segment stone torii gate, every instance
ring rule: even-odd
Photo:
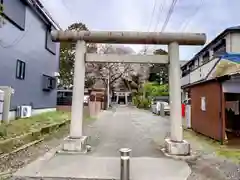
[[[171,111],[170,115],[171,127],[171,137],[165,140],[167,154],[176,155],[188,155],[190,152],[190,144],[183,139],[182,121],[181,110],[181,92],[180,75],[179,52],[179,45],[203,45],[206,40],[205,34],[193,33],[168,33],[146,32],[134,32],[126,31],[127,32],[112,31],[52,31],[52,37],[53,41],[58,42],[66,41],[71,42],[76,42],[76,53],[74,71],[74,80],[73,93],[70,131],[70,135],[66,140],[63,146],[63,150],[68,151],[75,151],[86,152],[86,145],[87,137],[82,134],[84,90],[85,68],[85,62],[94,62],[98,63],[111,62],[136,63],[154,63],[169,64],[169,75],[170,97],[170,105]],[[104,54],[86,53],[86,43],[108,43],[131,44],[163,44],[168,45],[168,55],[128,55]]]

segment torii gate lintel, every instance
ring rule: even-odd
[[[72,111],[70,130],[70,136],[64,145],[63,148],[68,151],[86,151],[86,143],[87,137],[83,136],[82,131],[82,120],[84,96],[85,63],[86,62],[108,62],[112,62],[139,63],[143,63],[145,58],[148,63],[169,63],[169,75],[170,97],[170,106],[171,110],[170,114],[171,126],[171,136],[165,140],[166,144],[166,152],[172,155],[189,155],[190,151],[190,147],[189,143],[183,140],[182,120],[181,113],[181,87],[180,80],[179,45],[203,45],[206,40],[206,35],[198,33],[166,33],[146,32],[142,32],[100,31],[52,31],[52,39],[55,41],[72,41],[76,42],[76,54],[74,70],[74,84],[73,88]],[[168,55],[156,56],[154,58],[151,56],[140,57],[139,55],[134,56],[124,55],[126,56],[108,55],[102,55],[98,56],[93,54],[86,54],[86,43],[111,43],[134,44],[168,44]],[[95,59],[99,57],[99,61]]]

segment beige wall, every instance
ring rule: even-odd
[[[186,85],[190,83],[190,74],[187,75],[181,78],[181,86],[182,86]]]
[[[228,53],[231,52],[231,35],[229,34],[225,37],[226,41],[226,50]]]
[[[228,41],[230,45],[228,53],[229,52],[236,53],[240,53],[240,33],[230,33],[230,35],[228,37],[227,43]]]

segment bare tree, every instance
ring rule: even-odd
[[[110,89],[113,89],[116,82],[122,78],[125,77],[129,76],[129,72],[130,74],[133,70],[131,66],[131,64],[121,63],[89,63],[87,68],[86,73],[88,77],[85,78],[88,78],[97,77],[97,79],[101,79],[106,88],[109,80],[109,83]],[[129,53],[129,51],[125,51],[124,48],[117,47],[117,48],[114,47],[110,45],[100,45],[98,48],[98,53],[103,54],[125,54]]]

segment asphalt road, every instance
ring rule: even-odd
[[[170,122],[166,119],[152,114],[147,111],[137,109],[125,106],[119,106],[114,108],[110,111],[106,111],[101,114],[97,121],[90,125],[85,129],[85,134],[91,137],[90,143],[92,146],[92,155],[97,156],[106,156],[110,157],[115,156],[119,156],[119,149],[125,147],[132,149],[132,157],[162,157],[163,155],[159,149],[158,145],[155,143],[154,139],[160,140],[164,143],[164,139],[169,131]]]

